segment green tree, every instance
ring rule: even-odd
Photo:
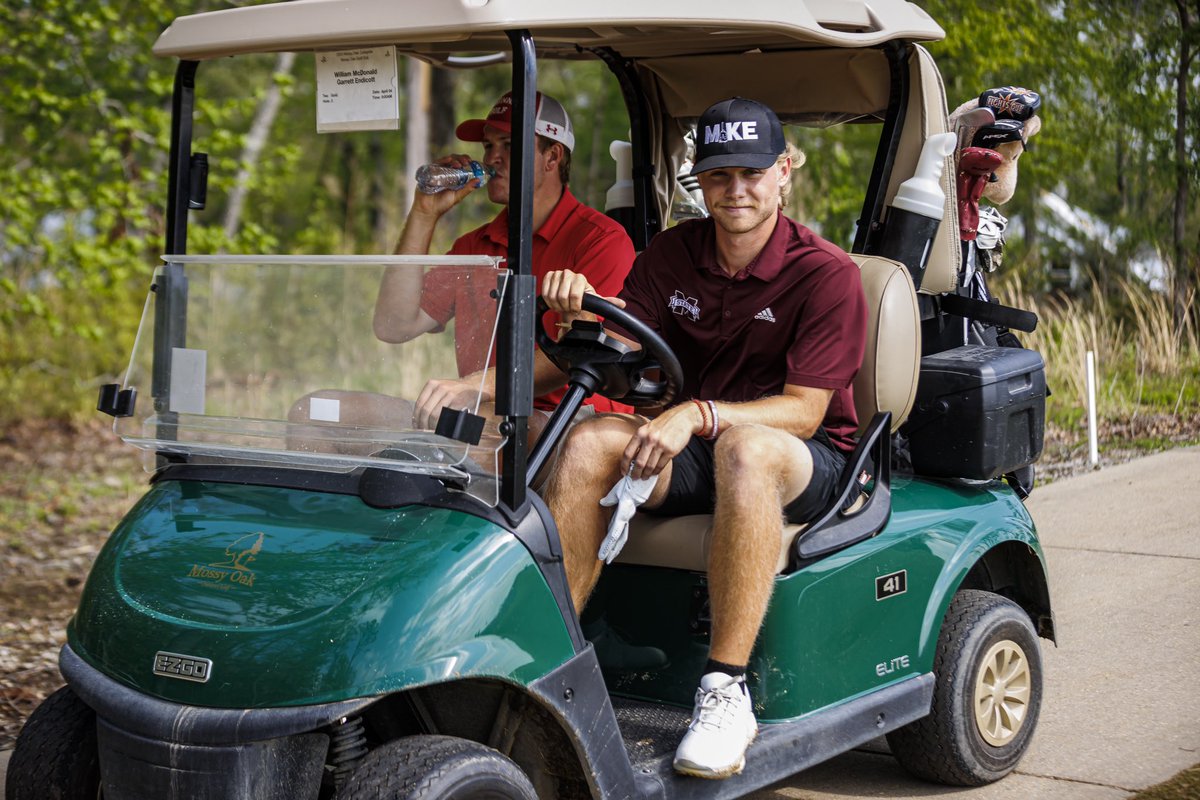
[[[65,414],[87,406],[99,384],[113,379],[128,353],[149,275],[163,248],[163,213],[174,62],[152,56],[150,46],[179,10],[178,5],[156,0],[134,3],[87,3],[80,0],[50,0],[41,3],[17,2],[0,7],[0,34],[11,46],[0,52],[4,89],[0,97],[0,199],[0,416],[11,417],[35,408],[41,413]],[[216,159],[237,162],[255,101],[216,98],[205,99],[198,108],[198,124],[236,122],[233,131],[211,137],[210,148]],[[252,227],[242,232],[243,241],[258,235]],[[195,2],[191,10],[203,10],[216,4]]]
[[[7,190],[0,194],[0,338],[0,395],[5,409],[19,409],[33,401],[57,411],[74,404],[35,394],[49,391],[56,377],[71,374],[95,376],[104,364],[119,363],[104,307],[114,303],[128,316],[135,316],[127,286],[134,275],[145,275],[161,229],[161,215],[144,189],[155,184],[166,163],[160,147],[166,124],[165,106],[150,99],[169,91],[169,74],[146,53],[144,31],[161,28],[170,17],[167,3],[146,2],[137,18],[124,20],[121,7],[73,2],[26,3],[0,7],[0,35],[12,45],[0,52],[0,74],[4,75],[4,91],[0,93],[0,182]],[[91,309],[82,299],[93,297]]]
[[[1200,217],[1191,198],[1197,193],[1197,158],[1200,154],[1200,115],[1194,102],[1200,79],[1195,68],[1200,7],[1196,0],[1094,0],[1046,4],[1025,0],[982,6],[966,0],[925,0],[922,4],[948,30],[945,41],[930,45],[947,83],[947,94],[952,107],[993,85],[1021,84],[1043,93],[1043,128],[1021,165],[1020,187],[1007,211],[1023,221],[1026,241],[1012,243],[1034,268],[1044,265],[1051,252],[1039,236],[1038,198],[1041,191],[1053,191],[1123,236],[1090,250],[1090,267],[1113,292],[1134,258],[1157,255],[1170,262],[1180,299],[1196,286],[1197,233]]]

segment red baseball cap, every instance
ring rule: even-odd
[[[563,106],[554,98],[539,92],[536,95],[536,108],[534,129],[536,133],[563,144],[568,150],[572,151],[575,143],[572,124]],[[507,92],[499,99],[489,113],[486,119],[471,119],[463,122],[456,128],[456,135],[460,140],[470,142],[483,142],[484,126],[490,126],[508,133],[512,131],[512,99],[511,92]]]

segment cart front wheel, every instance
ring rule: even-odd
[[[356,768],[338,794],[338,800],[521,800],[536,800],[537,795],[527,776],[515,763],[494,749],[472,741],[452,737],[423,735],[402,738],[381,746],[370,752]]]
[[[1016,604],[994,593],[967,589],[954,596],[940,633],[934,668],[936,684],[930,715],[887,736],[894,755],[906,769],[921,778],[950,785],[977,786],[996,781],[1013,770],[1027,748],[1037,722],[1042,696],[1042,665],[1038,639],[1027,614]]]
[[[95,714],[69,687],[63,687],[52,694],[31,714],[19,736],[7,770],[6,797],[10,800],[44,800],[48,798],[62,798],[66,800],[94,800],[101,797]]]

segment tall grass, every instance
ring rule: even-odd
[[[1135,337],[1139,357],[1150,370],[1165,374],[1173,373],[1188,357],[1197,354],[1197,334],[1194,313],[1195,289],[1189,294],[1186,304],[1187,312],[1181,327],[1176,328],[1170,295],[1151,291],[1128,281],[1122,281],[1121,286],[1128,299],[1134,319]]]
[[[1120,298],[1105,297],[1096,281],[1089,293],[1082,296],[1035,296],[1026,292],[1018,279],[1012,279],[998,292],[1005,303],[1033,311],[1040,318],[1036,332],[1022,336],[1023,343],[1044,355],[1048,383],[1053,393],[1046,408],[1052,424],[1068,426],[1083,419],[1087,409],[1086,353],[1095,353],[1097,378],[1097,419],[1112,421],[1131,418],[1143,414],[1196,414],[1200,372],[1200,345],[1196,321],[1198,312],[1194,294],[1188,298],[1183,325],[1175,325],[1171,292],[1156,292],[1138,281],[1118,280]]]

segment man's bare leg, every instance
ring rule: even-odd
[[[735,425],[722,434],[714,450],[714,476],[717,496],[708,569],[708,583],[712,621],[710,661],[700,681],[692,721],[677,749],[673,764],[675,771],[704,778],[724,778],[743,770],[746,750],[758,731],[752,701],[745,683],[745,670],[769,602],[779,555],[783,505],[801,492],[812,478],[812,459],[804,442],[778,430],[758,425]]]
[[[582,422],[571,430],[545,492],[546,502],[558,526],[564,554],[564,563],[576,611],[580,614],[597,582],[603,565],[597,558],[597,551],[606,534],[611,510],[599,505],[599,501],[621,477],[620,458],[632,435],[643,422],[639,418],[623,415],[606,415]],[[647,503],[650,507],[661,503],[669,486],[670,471],[669,467],[661,473],[659,482]]]
[[[675,752],[674,767],[677,772],[708,778],[723,778],[741,771],[745,762],[745,752],[757,731],[751,699],[745,684],[744,672],[771,596],[779,553],[783,506],[809,484],[812,472],[812,457],[803,442],[778,430],[758,425],[737,425],[724,432],[715,447],[716,506],[708,572],[712,628],[709,665],[701,679],[691,725]]]
[[[746,666],[764,617],[773,588],[783,523],[782,507],[801,493],[811,480],[813,466],[810,451],[800,440],[764,426],[739,425],[722,434],[715,449],[715,479],[717,495],[708,577],[712,622],[710,659],[737,666]]]
[[[599,505],[599,500],[604,496],[619,477],[620,456],[637,426],[623,417],[602,417],[579,424],[569,434],[556,468],[548,481],[546,495],[547,505],[559,529],[568,581],[576,611],[580,613],[598,579],[602,565],[596,556],[599,546],[605,535],[609,510]]]

